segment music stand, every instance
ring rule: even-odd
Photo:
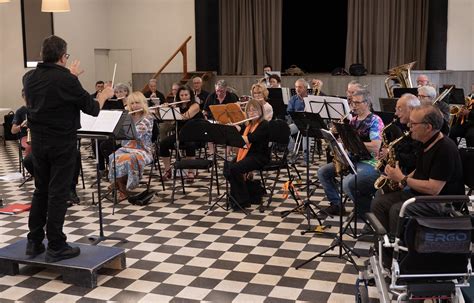
[[[290,112],[291,117],[298,129],[306,138],[306,143],[309,148],[309,137],[319,138],[323,138],[321,133],[321,129],[325,129],[327,128],[325,124],[320,115],[316,113],[302,112]],[[322,226],[322,222],[312,207],[313,206],[320,212],[325,212],[320,207],[310,200],[311,192],[310,187],[309,164],[306,167],[306,187],[307,195],[306,199],[303,204],[298,205],[290,211],[286,211],[282,212],[281,216],[284,217],[288,216],[291,213],[299,210],[303,207],[308,224],[308,229],[300,233],[304,235],[309,232],[316,232],[316,230],[312,230],[310,220],[313,214],[318,221],[320,226]]]
[[[363,160],[368,160],[372,158],[371,155],[353,127],[348,124],[335,122],[334,125],[343,143],[345,148],[350,152],[352,159],[354,159],[354,164],[355,170],[357,170],[356,163]],[[354,220],[354,226],[353,230],[354,234],[350,235],[354,238],[358,238],[357,231],[357,221],[358,209],[357,198],[358,194],[357,181],[357,174],[353,174],[355,175],[355,183],[354,190],[355,194],[353,204],[354,202],[354,211],[347,223],[347,225],[344,231],[349,227],[352,220]],[[341,198],[342,196],[342,190],[341,192]]]
[[[215,144],[225,145],[224,160],[226,164],[228,161],[228,157],[227,146],[238,147],[240,148],[246,145],[241,135],[233,125],[211,124],[211,122],[208,126],[209,141],[211,141]],[[229,201],[232,200],[235,205],[247,215],[249,214],[240,204],[237,200],[230,195],[229,191],[229,187],[227,178],[226,177],[225,193],[219,197],[217,199],[210,207],[205,213],[209,213],[216,205],[227,211],[229,210]],[[225,198],[226,201],[225,207],[219,204],[220,201]],[[215,152],[214,155],[216,157],[217,152]]]
[[[347,99],[340,98],[336,97],[326,96],[316,96],[312,95],[304,98],[305,106],[305,110],[310,112],[319,114],[323,119],[339,119],[349,114],[350,110],[349,105]]]
[[[274,117],[278,119],[284,120],[287,113],[287,105],[284,103],[283,92],[281,88],[268,88],[269,93],[268,97],[268,101],[271,106],[272,106],[274,114]]]
[[[99,155],[98,144],[98,139],[107,139],[111,138],[115,139],[122,127],[123,122],[128,116],[128,111],[108,111],[100,111],[98,117],[92,117],[81,112],[81,122],[82,128],[78,130],[78,137],[83,138],[96,139],[96,155]],[[96,168],[99,214],[99,236],[95,237],[91,236],[88,240],[93,241],[91,245],[96,245],[105,240],[115,240],[124,243],[129,242],[124,238],[105,236],[103,226],[102,201],[101,192],[101,186],[98,157],[96,157]],[[116,193],[114,193],[115,197],[116,200]]]
[[[323,257],[328,251],[332,250],[337,247],[339,248],[339,253],[336,255],[326,255],[326,257],[336,257],[352,263],[358,272],[360,270],[351,255],[352,253],[358,257],[360,256],[352,250],[348,245],[344,243],[343,238],[343,211],[341,206],[339,216],[339,234],[335,237],[331,246],[302,263],[296,266],[295,268],[298,269],[308,263],[319,257]],[[356,169],[344,149],[337,141],[330,131],[325,130],[321,130],[322,135],[325,140],[333,151],[334,155],[340,159],[342,165],[348,167],[352,173],[356,175],[357,173]],[[342,207],[343,201],[342,195],[343,189],[343,175],[341,172],[340,177],[340,192],[341,190],[340,201]]]
[[[226,124],[238,122],[243,120],[247,118],[245,114],[242,110],[239,104],[235,103],[226,103],[228,104],[210,105],[209,110],[211,111],[213,118],[221,124]]]

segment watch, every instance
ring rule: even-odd
[[[400,182],[400,184],[404,187],[408,186],[407,185],[407,182],[408,176],[404,176],[404,177]]]

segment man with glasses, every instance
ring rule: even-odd
[[[422,104],[432,105],[435,100],[437,96],[436,89],[431,86],[422,86],[418,88],[418,97]],[[444,122],[441,130],[446,136],[449,132],[449,125],[450,111],[449,106],[444,100],[438,100],[435,105],[441,112],[444,118]]]
[[[46,262],[54,262],[78,256],[80,252],[79,247],[71,247],[66,241],[66,236],[63,232],[63,227],[69,195],[71,181],[73,177],[77,152],[77,131],[80,127],[80,111],[90,115],[97,116],[101,107],[107,99],[113,96],[113,90],[107,86],[98,96],[96,102],[83,87],[77,78],[81,73],[79,61],[74,61],[69,68],[65,68],[69,57],[67,53],[67,43],[61,38],[53,35],[44,39],[41,51],[43,63],[38,64],[35,70],[24,77],[23,81],[28,110],[28,126],[31,130],[33,163],[35,178],[35,189],[32,200],[28,224],[29,229],[27,245],[25,254],[31,256],[42,254],[45,250],[43,242],[45,235],[45,226],[48,243],[46,254]]]
[[[456,145],[446,136],[442,134],[440,130],[443,123],[443,119],[438,109],[431,105],[423,105],[413,109],[410,114],[409,126],[412,139],[421,142],[422,147],[417,158],[415,170],[405,176],[398,164],[394,167],[386,165],[385,172],[388,178],[400,183],[401,188],[406,188],[404,190],[375,197],[372,203],[371,210],[389,233],[395,234],[397,225],[399,212],[404,201],[412,197],[422,195],[464,195],[464,190],[461,160]],[[426,216],[434,216],[446,214],[447,210],[443,205],[417,203],[410,206],[407,210],[407,215]]]
[[[357,177],[351,173],[343,179],[343,191],[350,197],[352,201],[356,201],[361,215],[369,211],[372,197],[375,192],[374,183],[380,175],[379,171],[375,169],[376,160],[374,156],[378,154],[381,144],[381,132],[384,127],[382,119],[370,111],[371,105],[371,98],[369,92],[364,89],[360,89],[351,96],[352,100],[351,107],[353,113],[353,117],[349,123],[356,131],[358,135],[364,143],[368,151],[372,154],[372,158],[357,162]],[[335,183],[336,172],[334,163],[329,163],[319,168],[318,173],[319,180],[331,205],[324,210],[331,215],[339,215],[341,211],[345,212],[344,206],[340,204],[340,194],[338,191],[339,186]],[[356,178],[357,180],[357,193],[356,190]]]
[[[202,89],[203,81],[201,77],[197,76],[192,78],[192,85],[196,98],[199,99],[198,101],[200,105],[201,110],[203,109],[204,105],[204,103],[209,95],[209,92],[206,91]]]

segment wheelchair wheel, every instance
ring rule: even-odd
[[[367,285],[365,281],[363,280],[358,280],[356,284],[356,303],[367,303],[369,302],[369,298]]]

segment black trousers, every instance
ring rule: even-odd
[[[453,126],[450,131],[449,136],[457,145],[456,137],[464,137],[466,140],[466,145],[469,147],[474,147],[474,125],[473,125],[469,122],[470,123],[465,123],[462,125],[458,124]]]
[[[242,160],[238,162],[227,162],[224,170],[224,174],[230,184],[230,194],[240,205],[244,205],[249,204],[249,193],[243,175],[244,174],[252,171],[261,169],[265,164],[261,160],[254,156],[248,155]]]
[[[176,139],[176,135],[171,135],[166,137],[160,141],[160,156],[163,157],[170,157],[171,155],[171,150],[175,148]],[[194,157],[196,153],[196,145],[198,145],[194,142],[181,142],[180,140],[180,149],[184,149],[187,157]]]
[[[74,172],[73,177],[70,188],[71,190],[75,190],[78,183],[79,173],[80,175],[81,156],[79,151],[77,152],[76,161],[74,167]],[[34,171],[33,160],[33,155],[30,153],[28,156],[23,159],[23,164],[25,168],[31,175],[31,176],[35,177]]]
[[[414,197],[413,193],[405,191],[401,191],[383,194],[378,190],[371,204],[371,212],[374,213],[377,218],[388,232],[390,234],[394,236],[396,234],[400,211],[404,202],[410,198]],[[405,215],[410,216],[424,217],[437,216],[444,216],[448,210],[440,203],[416,203],[411,205],[405,210]]]
[[[67,206],[71,183],[73,178],[76,161],[77,147],[76,140],[69,140],[65,142],[57,143],[37,136],[33,138],[32,145],[33,163],[35,178],[35,192],[34,190],[28,224],[29,228],[28,239],[38,243],[43,241],[45,235],[44,228],[46,225],[46,234],[48,241],[48,247],[54,250],[60,250],[66,243],[66,236],[63,232],[63,227]]]

